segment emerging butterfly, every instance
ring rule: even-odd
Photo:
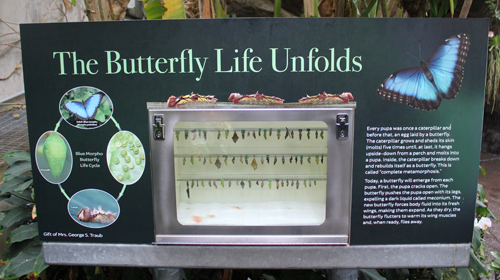
[[[458,93],[463,79],[465,64],[470,45],[469,36],[466,34],[460,34],[449,38],[435,49],[426,61],[420,61],[420,66],[406,68],[396,72],[389,76],[378,88],[377,93],[384,99],[405,104],[418,109],[427,110],[436,110],[440,105],[442,98],[449,99],[454,99]]]
[[[76,101],[68,101],[63,107],[71,113],[75,115],[78,119],[83,120],[93,119],[97,112],[99,106],[104,95],[97,93],[87,98],[84,102]]]

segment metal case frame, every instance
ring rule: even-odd
[[[350,223],[354,122],[354,114],[355,102],[346,104],[307,107],[300,105],[290,106],[257,108],[250,106],[220,106],[180,109],[166,107],[165,103],[148,103],[153,194],[153,204],[156,244],[206,244],[229,245],[343,245],[348,244]],[[220,122],[229,121],[249,121],[324,121],[328,127],[328,135],[326,219],[324,223],[318,226],[184,226],[177,222],[175,192],[175,185],[173,127],[177,122],[202,121]],[[348,128],[348,139],[337,140],[337,114],[347,114],[349,119]],[[157,140],[154,136],[154,116],[163,116],[165,136],[165,140]]]

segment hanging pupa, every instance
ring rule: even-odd
[[[277,161],[277,157],[275,154],[274,159],[274,165],[276,165]]]
[[[219,156],[217,156],[217,158],[215,162],[216,167],[219,169],[220,169],[221,165],[221,163],[219,159]]]
[[[233,142],[236,143],[237,142],[239,138],[236,131],[234,131],[234,133],[232,137]]]
[[[215,179],[213,182],[214,187],[217,189],[217,185]]]
[[[254,138],[255,140],[256,138],[256,132],[254,130],[252,134]]]
[[[224,155],[224,162],[226,166],[227,164],[228,156],[226,155]]]
[[[219,140],[221,135],[221,131],[219,130],[218,129],[217,139]],[[227,139],[227,136],[226,137]]]
[[[191,130],[191,132],[193,135],[192,141],[193,140],[197,139],[196,138],[196,129],[192,129],[194,130]]]
[[[183,164],[184,166],[186,162],[186,158],[184,157],[183,157]]]
[[[245,139],[245,130],[241,130],[242,138],[243,139]]]
[[[316,129],[315,134],[316,139],[318,139],[318,131]]]
[[[293,140],[294,137],[294,130],[290,130],[290,135]]]
[[[308,129],[310,128],[306,129],[307,133],[307,138],[310,139],[310,129]]]
[[[243,155],[240,155],[240,161],[243,165]]]
[[[269,165],[270,162],[269,155],[266,155],[266,160]]]
[[[299,140],[301,140],[302,136],[302,129],[298,129],[299,135]]]
[[[225,138],[228,139],[229,134],[229,130],[225,130]]]
[[[272,132],[273,130],[271,127],[269,130],[269,136],[272,136]]]
[[[204,139],[206,142],[207,138],[207,132],[205,129],[203,132]]]
[[[276,179],[276,189],[279,189],[279,181],[280,180]]]
[[[210,180],[208,180],[208,183],[209,187],[212,187],[212,184]]]
[[[212,164],[212,158],[213,157],[209,156],[209,163]]]
[[[233,156],[232,160],[233,166],[235,163],[235,156]]]
[[[300,163],[302,166],[303,162],[303,155],[300,155]]]
[[[247,180],[249,187],[250,189],[251,187],[251,181],[252,180],[248,179]]]
[[[320,135],[321,139],[324,139],[324,132],[325,131],[321,130]]]
[[[240,183],[242,189],[244,189],[245,183],[244,185],[243,179]]]
[[[221,180],[221,185],[224,189],[225,184],[224,186],[224,179],[223,178],[219,179]]]
[[[229,180],[228,188],[229,186],[230,188],[232,183],[231,182],[233,181]]]
[[[281,129],[277,129],[277,138],[279,141],[281,134]]]
[[[195,187],[194,186],[194,180],[192,180],[191,183],[191,188]]]
[[[190,191],[188,187],[186,190],[186,191],[188,199],[190,199]]]
[[[176,130],[175,133],[175,135],[178,142],[179,140],[180,131]]]
[[[252,161],[251,166],[252,166],[254,170],[256,170],[258,166],[256,160],[254,155],[254,157]]]
[[[202,180],[201,183],[202,187],[205,187],[204,182],[204,180]]]
[[[267,129],[264,129],[263,134],[263,135],[266,141],[267,139]]]
[[[204,157],[203,164],[204,165],[205,165],[207,160],[206,161],[206,157]]]
[[[285,158],[283,154],[282,159],[282,164],[285,164]]]
[[[246,155],[245,156],[245,162],[248,166],[248,157],[250,156]]]
[[[311,156],[309,155],[307,159],[308,163],[311,164]]]
[[[263,166],[264,162],[264,156],[261,156],[261,163]]]
[[[287,139],[288,138],[290,133],[289,132],[288,128],[286,126],[286,131],[284,139]]]
[[[315,155],[315,158],[316,164],[319,164],[319,155]]]
[[[271,189],[272,179],[268,179],[268,183],[269,189]]]
[[[189,131],[188,130],[184,130],[185,141],[186,140],[188,139]]]
[[[289,161],[291,165],[293,159],[293,155],[291,155]]]
[[[194,164],[194,157],[195,156],[191,155],[190,161],[192,164],[193,166]]]
[[[300,188],[299,187],[299,181],[297,179],[296,184],[296,189]]]
[[[258,132],[259,138],[261,135],[261,127],[260,129],[259,127]]]

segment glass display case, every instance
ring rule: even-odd
[[[261,107],[218,103],[204,106],[181,108],[169,108],[163,103],[148,103],[150,130],[156,243],[164,244],[347,244],[349,228],[354,114],[355,102],[346,104],[321,106],[290,104]]]

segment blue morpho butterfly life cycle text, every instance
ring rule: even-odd
[[[105,64],[106,68],[101,70],[98,59],[81,59],[76,51],[53,52],[53,59],[59,63],[59,75],[95,75],[103,72],[108,75],[119,74],[196,74],[195,80],[200,82],[210,57],[195,57],[193,49],[183,49],[178,56],[167,58],[163,57],[155,58],[151,56],[139,56],[135,58],[123,58],[119,51],[113,50],[104,51],[106,59]],[[269,65],[273,71],[278,73],[287,72],[362,72],[362,56],[351,53],[351,48],[343,48],[340,52],[334,48],[323,50],[313,46],[307,53],[298,54],[291,48],[269,48],[270,61]],[[214,50],[215,62],[214,73],[259,73],[267,66],[262,55],[256,55],[251,47],[242,51],[235,49],[231,51],[220,48]],[[230,62],[222,58],[231,57]]]

